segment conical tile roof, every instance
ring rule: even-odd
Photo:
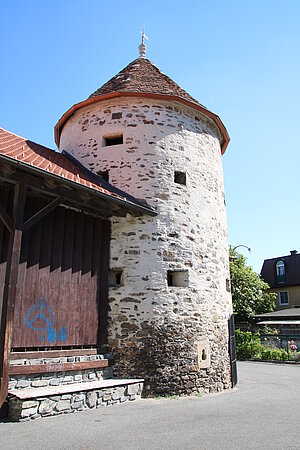
[[[157,68],[154,64],[144,57],[139,57],[133,61],[121,71],[93,93],[87,99],[72,106],[69,110],[64,113],[55,126],[55,141],[59,148],[60,134],[62,129],[69,117],[73,115],[76,110],[96,102],[124,96],[125,97],[136,97],[153,98],[176,101],[183,103],[191,107],[200,112],[214,121],[222,135],[221,144],[222,155],[224,153],[230,140],[227,130],[219,117],[202,105],[171,79]]]
[[[93,93],[89,98],[97,97],[115,92],[125,92],[140,93],[157,94],[175,96],[193,103],[200,105],[200,103],[192,97],[169,77],[162,72],[149,60],[145,58],[137,58],[128,65],[121,71]]]

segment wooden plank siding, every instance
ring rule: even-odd
[[[8,390],[9,368],[9,362],[12,342],[14,319],[14,312],[16,296],[19,264],[22,240],[22,228],[24,217],[24,213],[27,188],[23,183],[18,183],[14,186],[13,195],[13,207],[11,215],[9,209],[7,211],[7,218],[10,217],[12,219],[8,242],[7,262],[4,283],[1,318],[0,341],[0,366],[1,370],[0,377],[1,382],[0,391],[0,408],[7,397]],[[9,201],[7,206],[10,206]]]
[[[10,356],[10,360],[13,361],[20,359],[29,359],[50,358],[56,358],[65,357],[78,356],[87,355],[98,355],[98,348],[85,348],[84,351],[81,347],[80,349],[74,349],[54,350],[32,351],[13,351]]]
[[[12,349],[88,346],[96,346],[105,344],[101,338],[106,335],[106,317],[100,321],[104,329],[99,335],[99,314],[107,311],[107,284],[103,280],[103,286],[99,289],[104,277],[103,272],[108,275],[108,267],[103,268],[104,260],[107,265],[107,257],[101,255],[109,253],[109,242],[102,235],[102,225],[107,222],[97,217],[62,207],[58,207],[23,233],[15,305]],[[5,254],[6,230],[0,222],[0,285],[2,290],[6,267]],[[45,200],[33,197],[27,197],[24,218],[24,222],[47,204]],[[7,194],[2,190],[0,196],[3,207],[7,201]]]
[[[97,360],[82,362],[67,362],[63,363],[43,364],[14,365],[10,365],[9,371],[10,375],[38,374],[56,372],[74,371],[90,369],[98,369],[103,368],[108,366],[108,359],[103,359],[101,360]]]

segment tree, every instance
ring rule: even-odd
[[[276,293],[272,293],[268,292],[269,286],[251,267],[246,265],[246,258],[242,255],[238,253],[230,247],[229,253],[230,257],[231,290],[232,292],[233,310],[236,321],[253,321],[254,315],[274,311],[276,303]]]

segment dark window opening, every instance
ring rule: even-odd
[[[173,273],[169,271],[168,270],[167,276],[167,280],[168,286],[174,286]]]
[[[99,171],[98,170],[97,175],[99,175],[104,181],[109,182],[109,171],[107,170],[105,171]]]
[[[279,301],[280,305],[287,305],[289,304],[289,300],[288,291],[281,291],[283,292],[279,292]]]
[[[184,172],[179,171],[175,171],[174,174],[174,182],[178,184],[185,185],[186,185],[186,173]]]
[[[276,279],[277,283],[285,283],[286,272],[285,271],[285,265],[283,261],[281,260],[276,263]]]
[[[118,135],[116,136],[108,137],[104,137],[104,146],[111,146],[123,144],[123,135]]]
[[[231,284],[230,279],[226,279],[226,290],[227,292],[231,292]]]
[[[188,287],[188,271],[168,271],[167,274],[167,282],[168,286],[179,287]]]
[[[112,113],[112,119],[118,119],[122,118],[122,112],[114,112],[116,113]]]
[[[109,287],[118,287],[123,285],[123,269],[111,269],[109,273]]]

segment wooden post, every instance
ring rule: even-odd
[[[12,228],[10,232],[8,254],[5,278],[5,283],[3,297],[0,337],[0,409],[6,398],[8,391],[10,353],[12,340],[13,324],[17,280],[22,238],[23,219],[26,195],[26,185],[19,183],[15,185],[12,224]]]
[[[108,323],[107,325],[108,317],[108,289],[109,267],[110,245],[110,222],[106,220],[102,220],[102,225],[101,246],[100,263],[98,266],[98,281],[99,315],[98,345],[99,348],[106,347],[108,340]]]

